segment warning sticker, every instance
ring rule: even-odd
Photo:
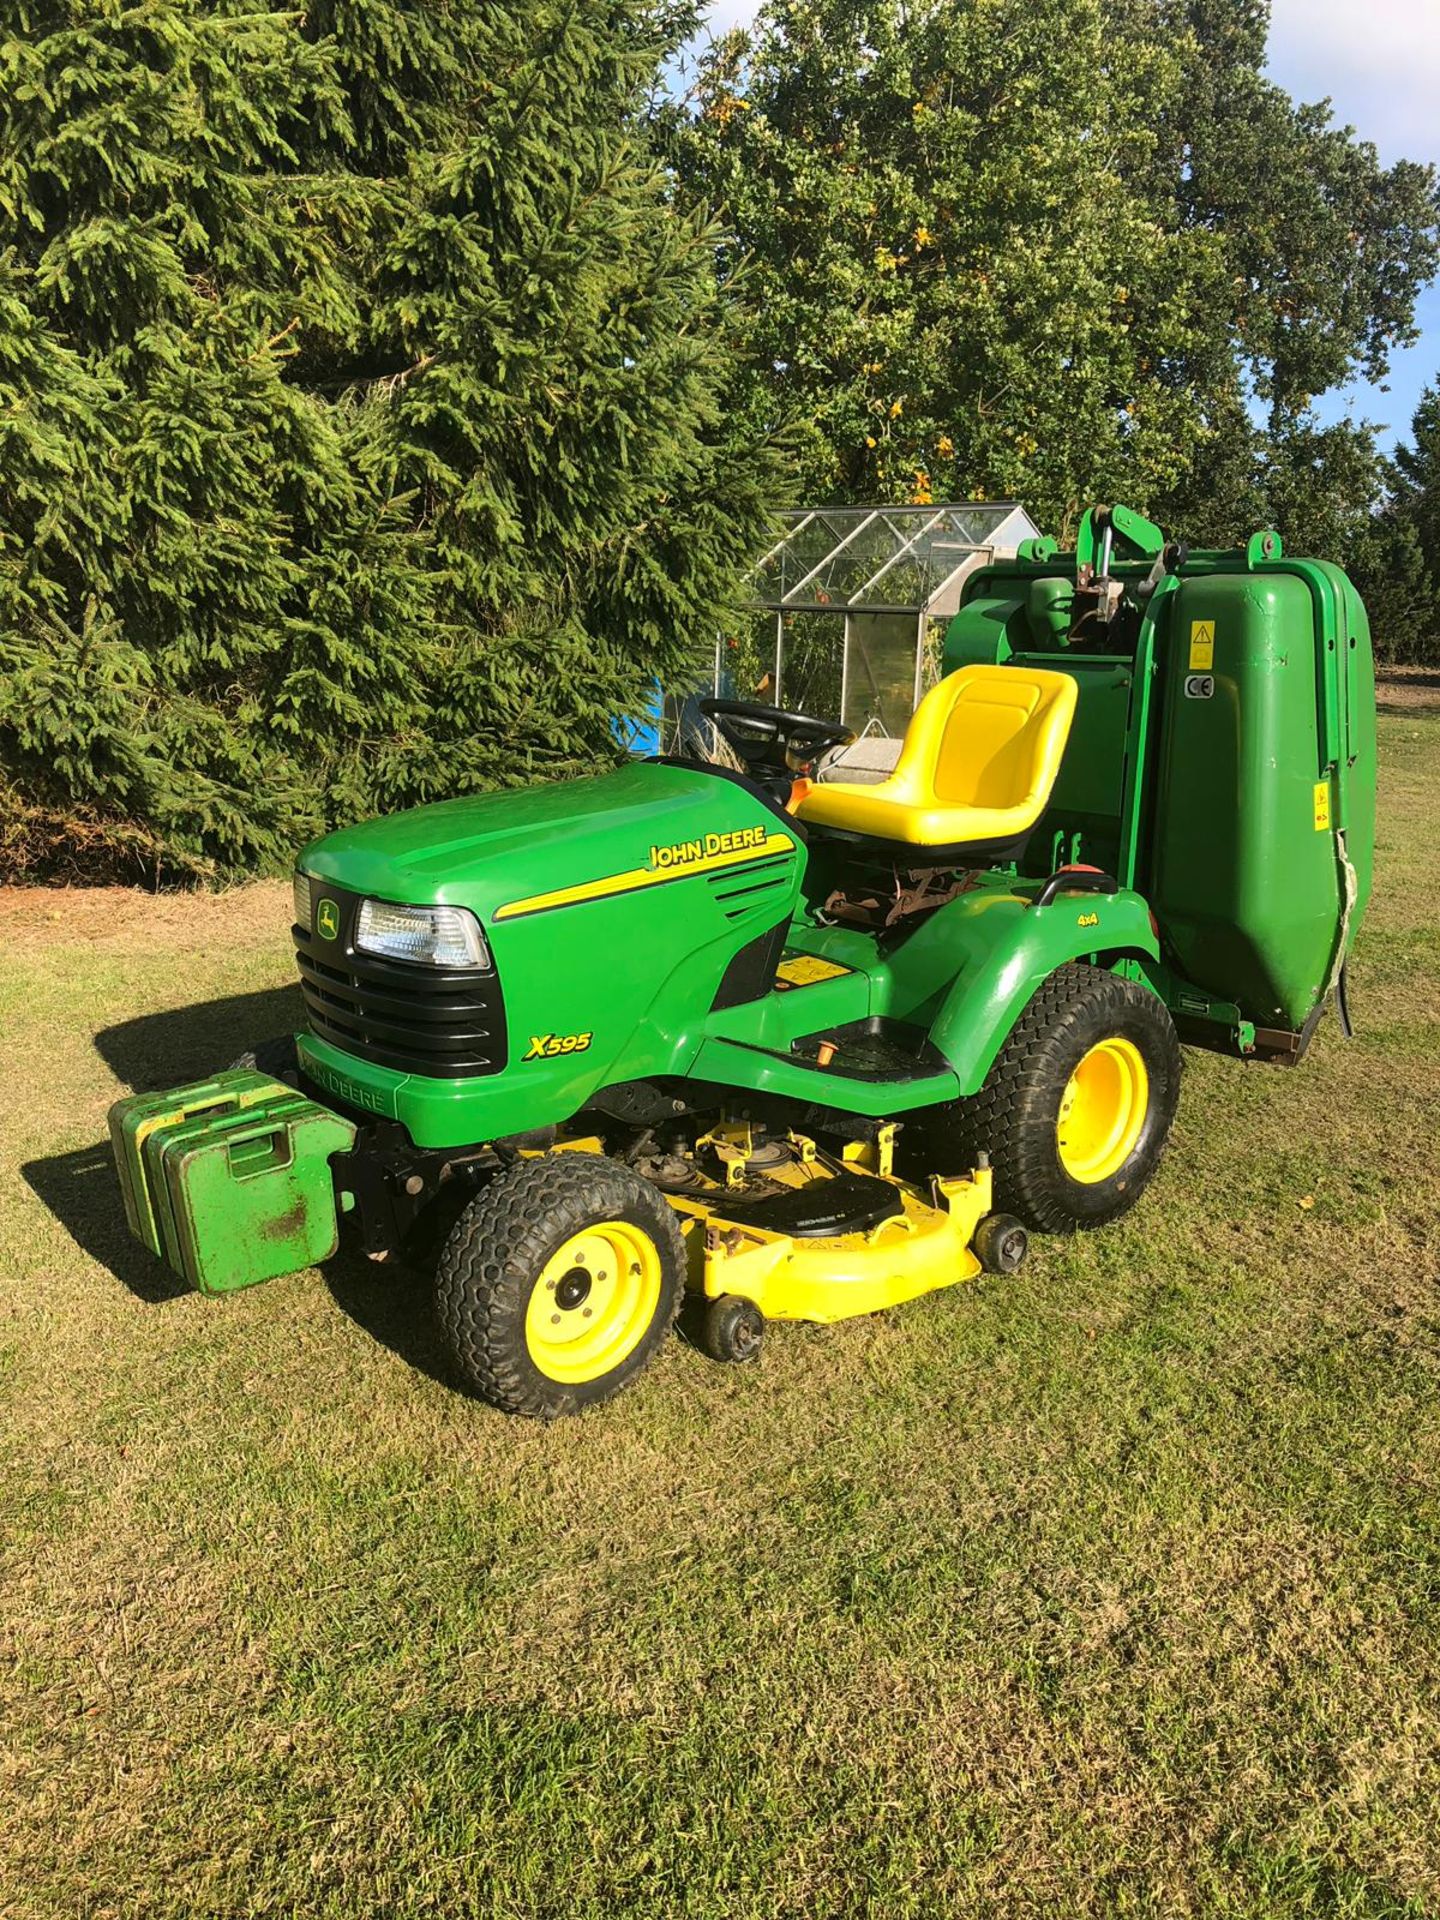
[[[1188,666],[1191,672],[1210,672],[1214,663],[1215,625],[1213,621],[1195,620],[1191,625]]]
[[[781,991],[806,986],[842,976],[853,970],[820,957],[794,952],[783,957],[776,972],[775,987]]]
[[[1314,785],[1314,825],[1316,831],[1329,831],[1331,824],[1331,806],[1330,785],[1328,780],[1322,780]]]

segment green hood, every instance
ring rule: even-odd
[[[643,762],[601,775],[561,783],[475,795],[365,822],[327,835],[303,850],[298,865],[318,878],[348,890],[406,904],[451,904],[469,907],[489,922],[496,910],[521,897],[580,884],[651,864],[652,851],[739,828],[779,825],[764,803],[733,781],[702,769]]]

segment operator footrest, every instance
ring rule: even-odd
[[[914,1081],[946,1070],[948,1064],[922,1029],[881,1016],[872,1016],[797,1038],[792,1044],[792,1054],[805,1065],[826,1068],[851,1079],[884,1082]]]
[[[816,1179],[786,1192],[755,1201],[718,1199],[713,1212],[717,1220],[799,1238],[828,1238],[866,1231],[904,1212],[900,1192],[889,1182],[863,1174],[852,1173]]]

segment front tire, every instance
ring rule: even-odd
[[[1177,1106],[1181,1071],[1180,1046],[1167,1008],[1151,990],[1091,965],[1065,964],[1046,980],[1012,1029],[979,1093],[936,1115],[927,1132],[933,1157],[963,1171],[983,1149],[992,1159],[995,1206],[1036,1230],[1064,1233],[1101,1225],[1129,1211],[1154,1175],[1164,1154]]]
[[[520,1161],[500,1174],[461,1214],[445,1243],[436,1276],[436,1309],[448,1349],[467,1386],[502,1411],[550,1420],[611,1398],[641,1371],[672,1326],[684,1288],[684,1246],[676,1215],[655,1188],[628,1169],[588,1153],[566,1152]]]

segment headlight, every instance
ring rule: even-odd
[[[395,905],[368,898],[361,904],[354,939],[356,949],[392,959],[415,962],[445,968],[487,968],[490,964],[490,956],[477,919],[470,911],[452,906],[422,907]]]
[[[294,923],[305,932],[310,932],[312,928],[312,905],[311,880],[308,874],[297,870],[293,880]]]

